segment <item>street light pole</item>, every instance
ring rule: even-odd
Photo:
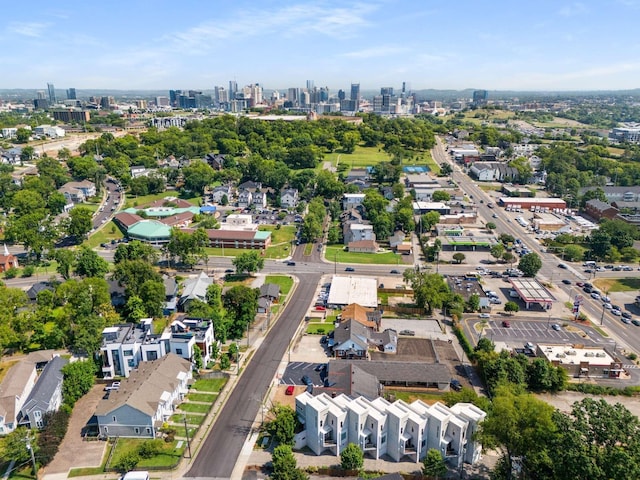
[[[185,433],[188,451],[189,453],[189,458],[192,458],[192,454],[190,445],[190,441],[187,423],[186,414],[183,417],[185,429]]]
[[[338,251],[334,252],[334,275],[337,275],[337,255]]]

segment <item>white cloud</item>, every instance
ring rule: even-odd
[[[387,56],[394,55],[407,52],[409,49],[405,47],[387,46],[382,46],[378,47],[373,47],[360,50],[356,51],[348,52],[340,55],[347,58],[359,59],[363,59]]]
[[[36,38],[42,36],[44,30],[48,25],[43,23],[33,22],[11,22],[8,27],[8,31],[17,34],[29,37]]]
[[[580,15],[584,14],[588,12],[588,8],[582,3],[578,2],[573,3],[565,6],[558,11],[559,15],[567,17],[571,17]]]

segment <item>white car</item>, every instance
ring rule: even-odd
[[[612,308],[611,313],[616,316],[621,316],[622,312],[620,310],[613,309]]]
[[[603,305],[603,309],[604,308],[608,310],[611,310],[612,308],[611,304],[609,303],[604,303]]]
[[[490,314],[486,313],[481,313],[480,315],[479,313],[479,318],[487,319],[491,319]]]
[[[592,291],[591,296],[593,299],[598,300],[600,299],[600,295],[597,293],[593,292]]]

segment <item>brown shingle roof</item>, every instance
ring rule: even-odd
[[[169,226],[173,226],[181,224],[188,220],[190,220],[194,217],[192,212],[184,212],[157,220],[162,223]]]
[[[166,203],[170,202],[172,204],[177,208],[187,208],[195,206],[187,201],[182,199],[176,198],[172,198],[171,200],[167,200],[167,198],[159,199],[145,206],[144,208],[148,208],[161,207]]]
[[[139,215],[128,213],[122,212],[115,215],[114,219],[118,222],[124,227],[128,229],[128,228],[142,220],[143,219]]]
[[[156,412],[160,398],[163,392],[173,392],[178,384],[177,375],[182,372],[188,372],[191,368],[190,362],[174,354],[170,353],[158,360],[147,362],[141,362],[136,370],[132,371],[129,377],[122,381],[119,389],[111,392],[107,398],[100,401],[97,406],[95,414],[101,416],[106,415],[122,406],[127,405],[151,416]]]

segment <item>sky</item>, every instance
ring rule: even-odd
[[[369,0],[363,1],[335,0],[319,1],[293,0],[109,0],[5,1],[0,18],[0,88],[45,88],[48,81],[60,89],[186,89],[211,90],[217,85],[228,87],[229,80],[236,80],[239,86],[258,82],[265,90],[304,87],[309,79],[317,86],[349,90],[350,83],[360,83],[362,91],[388,86],[399,88],[404,81],[413,89],[467,89],[548,91],[629,89],[640,87],[640,41],[637,24],[640,13],[640,0],[489,0]]]

